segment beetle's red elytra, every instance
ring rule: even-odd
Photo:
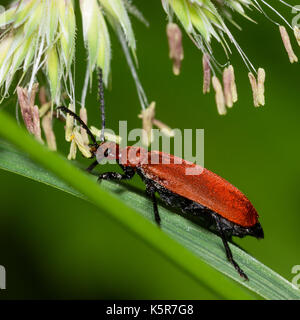
[[[142,148],[134,147],[129,147],[121,149],[118,144],[111,142],[105,142],[97,148],[96,157],[99,163],[101,162],[104,157],[113,160],[117,160],[120,165],[129,168],[139,168],[144,176],[178,195],[196,202],[217,213],[224,218],[243,227],[252,227],[258,223],[258,215],[254,207],[244,194],[234,186],[227,181],[216,174],[200,166],[172,155],[163,152],[153,151],[149,152]],[[195,174],[187,174],[187,168],[194,169]],[[110,152],[105,156],[106,151]]]

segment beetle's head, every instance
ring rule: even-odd
[[[118,161],[119,159],[119,149],[120,149],[118,144],[114,142],[104,142],[97,146],[91,147],[91,149],[94,148],[91,151],[95,156],[98,162],[100,163],[103,159],[110,160],[114,160]]]

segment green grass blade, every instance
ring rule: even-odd
[[[0,135],[30,156],[30,158],[7,144],[0,140],[0,168],[19,174],[54,187],[79,197],[89,199],[105,213],[132,232],[141,240],[145,242],[175,264],[184,272],[196,279],[200,285],[210,288],[217,298],[238,299],[249,299],[257,297],[256,294],[268,299],[300,299],[300,292],[293,287],[289,282],[235,246],[231,245],[235,258],[249,276],[250,281],[246,282],[241,279],[231,265],[227,262],[222,244],[219,237],[160,205],[160,211],[162,219],[162,233],[149,219],[153,221],[152,204],[142,195],[137,192],[130,191],[131,187],[126,187],[113,183],[104,182],[101,187],[96,183],[94,177],[88,176],[56,153],[51,152],[37,142],[23,130],[16,125],[15,121],[0,111]],[[35,164],[32,160],[42,165],[45,169]],[[244,289],[240,284],[251,290]],[[220,270],[222,274],[214,269]],[[138,210],[141,214],[136,213]]]

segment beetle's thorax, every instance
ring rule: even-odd
[[[121,165],[129,167],[138,167],[147,162],[148,160],[148,151],[143,148],[139,147],[131,146],[129,146],[125,148],[120,148],[119,154],[119,158],[118,160]]]

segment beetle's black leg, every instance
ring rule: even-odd
[[[134,177],[135,172],[133,169],[129,168],[124,168],[124,174],[121,174],[117,172],[108,172],[100,174],[98,178],[98,182],[102,180],[119,180],[117,181],[124,180],[128,180]]]
[[[232,264],[239,274],[240,276],[246,280],[249,280],[248,277],[235,261],[233,258],[233,256],[230,248],[226,239],[225,235],[223,231],[222,225],[221,225],[219,217],[216,215],[214,215],[214,216],[216,223],[216,227],[219,234],[221,238],[226,251],[226,254],[227,258],[231,264]]]
[[[86,170],[88,173],[91,173],[95,167],[99,164],[97,160],[93,162]]]
[[[152,184],[148,182],[146,182],[146,191],[147,195],[151,198],[153,205],[154,214],[156,223],[160,226],[161,219],[160,218],[157,204],[157,200],[155,196],[155,191],[156,191]]]

